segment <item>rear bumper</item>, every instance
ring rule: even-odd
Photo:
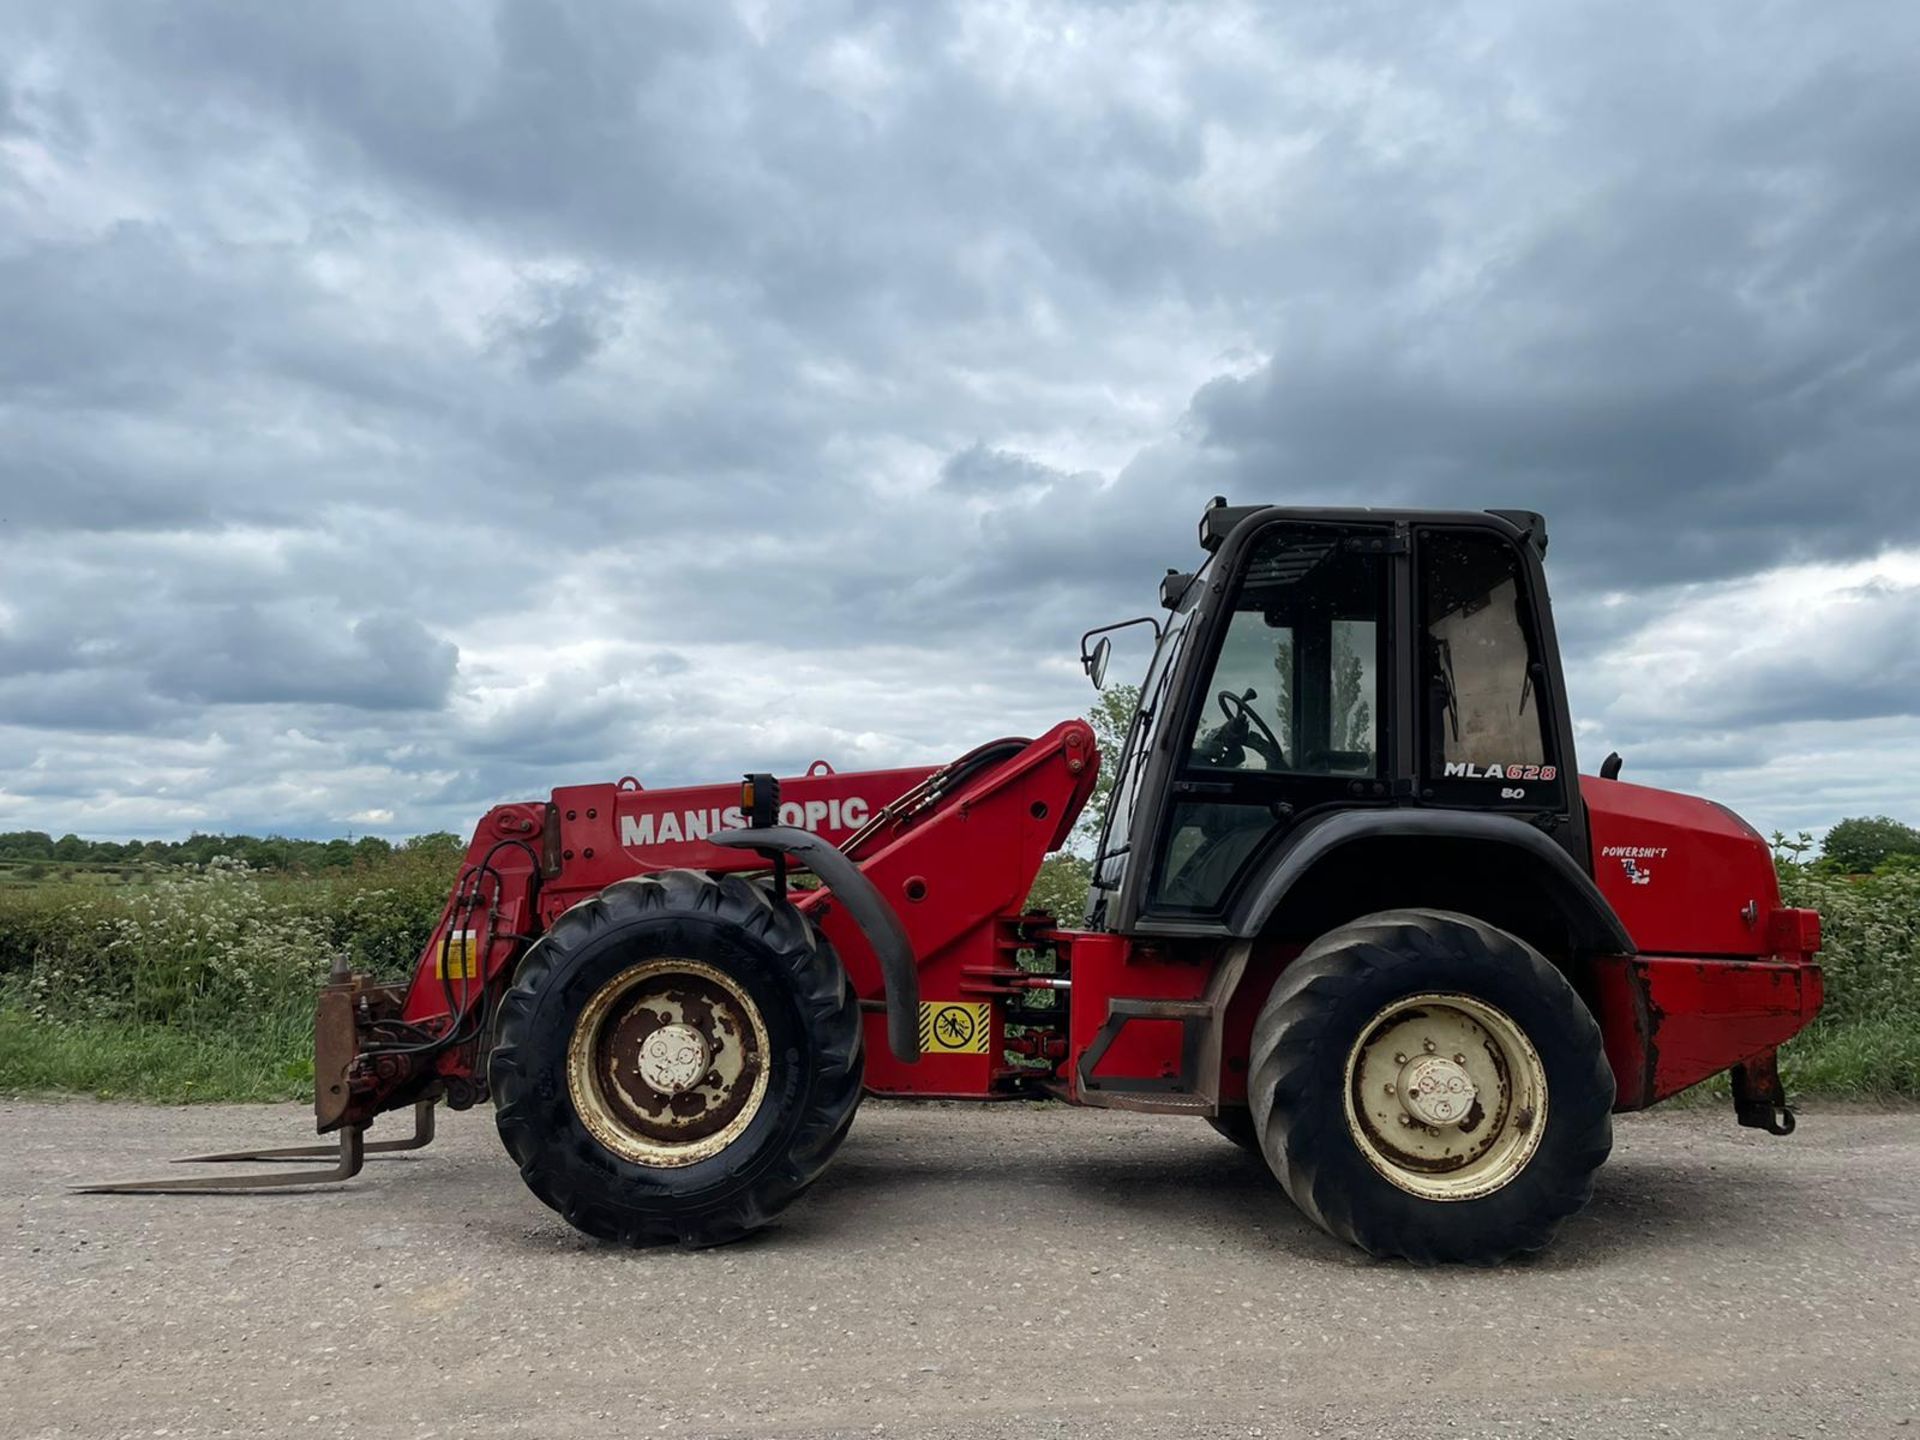
[[[1607,1055],[1616,1079],[1616,1110],[1639,1110],[1736,1065],[1765,1056],[1812,1021],[1823,1000],[1823,974],[1818,964],[1767,960],[1637,956],[1604,958],[1592,962],[1590,999],[1603,1032]]]

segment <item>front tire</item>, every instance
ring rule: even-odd
[[[816,1178],[846,1135],[860,1098],[863,1060],[859,1006],[835,952],[799,911],[746,879],[669,871],[620,882],[565,913],[527,956],[502,1004],[489,1074],[501,1139],[533,1194],[586,1234],[635,1245],[672,1241],[697,1248],[736,1240],[771,1220]]]
[[[1523,941],[1466,916],[1427,909],[1372,914],[1323,936],[1282,972],[1254,1027],[1248,1097],[1263,1153],[1289,1195],[1315,1224],[1375,1255],[1433,1262],[1493,1263],[1547,1245],[1560,1221],[1589,1201],[1595,1172],[1610,1152],[1614,1082],[1596,1022],[1562,974]]]

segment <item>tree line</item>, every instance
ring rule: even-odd
[[[412,837],[398,845],[378,836],[321,840],[194,833],[184,840],[87,840],[70,833],[55,839],[45,831],[0,832],[0,861],[34,865],[116,867],[179,867],[204,865],[220,857],[239,861],[256,870],[282,872],[341,870],[364,864],[376,864],[399,852],[459,852],[462,842],[448,831]]]
[[[144,867],[202,866],[218,858],[237,860],[256,870],[278,872],[341,870],[378,863],[398,853],[457,856],[463,849],[459,836],[435,831],[396,844],[377,836],[322,840],[195,833],[183,840],[87,840],[70,833],[55,839],[45,831],[0,832],[0,864],[47,866]],[[1825,835],[1816,864],[1831,873],[1866,874],[1883,867],[1920,867],[1920,830],[1885,816],[1844,818]],[[1105,810],[1115,762],[1139,696],[1136,687],[1118,686],[1100,696],[1091,715],[1104,757],[1097,785],[1078,830],[1082,848],[1092,844]],[[1086,859],[1070,851],[1050,858],[1049,873],[1042,876],[1037,898],[1058,905],[1062,914],[1076,913],[1085,886]],[[1809,836],[1793,841],[1776,835],[1775,849],[1798,860],[1814,847]]]
[[[1822,840],[1820,858],[1815,863],[1832,872],[1844,874],[1868,874],[1887,867],[1899,868],[1920,867],[1920,830],[1886,816],[1848,817],[1833,826]],[[1776,848],[1798,855],[1809,847],[1803,835],[1800,841],[1782,844],[1776,836]]]

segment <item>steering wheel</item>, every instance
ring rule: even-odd
[[[1224,689],[1217,694],[1217,702],[1235,738],[1248,740],[1273,768],[1288,768],[1284,751],[1275,734],[1264,720],[1247,702],[1256,695],[1251,688],[1243,695]],[[1251,734],[1250,730],[1258,730],[1258,735]]]

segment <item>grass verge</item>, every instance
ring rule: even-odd
[[[196,1034],[152,1024],[41,1021],[18,1009],[0,1008],[0,1094],[66,1093],[161,1103],[305,1100],[312,1092],[311,1027],[305,1020],[257,1024],[225,1034]],[[1867,1099],[1920,1099],[1920,1031],[1903,1019],[1816,1025],[1782,1050],[1782,1072],[1790,1094]],[[1726,1078],[1718,1077],[1690,1093],[1695,1100],[1709,1101],[1727,1095]]]
[[[309,1098],[312,1088],[311,1026],[303,1022],[264,1023],[227,1033],[195,1034],[156,1025],[121,1022],[44,1022],[16,1009],[0,1009],[0,1094],[60,1092],[164,1103],[203,1101],[277,1101]]]
[[[1790,1094],[1802,1093],[1861,1098],[1920,1098],[1920,1027],[1902,1018],[1857,1020],[1842,1024],[1817,1024],[1793,1040],[1782,1051],[1782,1075]]]

